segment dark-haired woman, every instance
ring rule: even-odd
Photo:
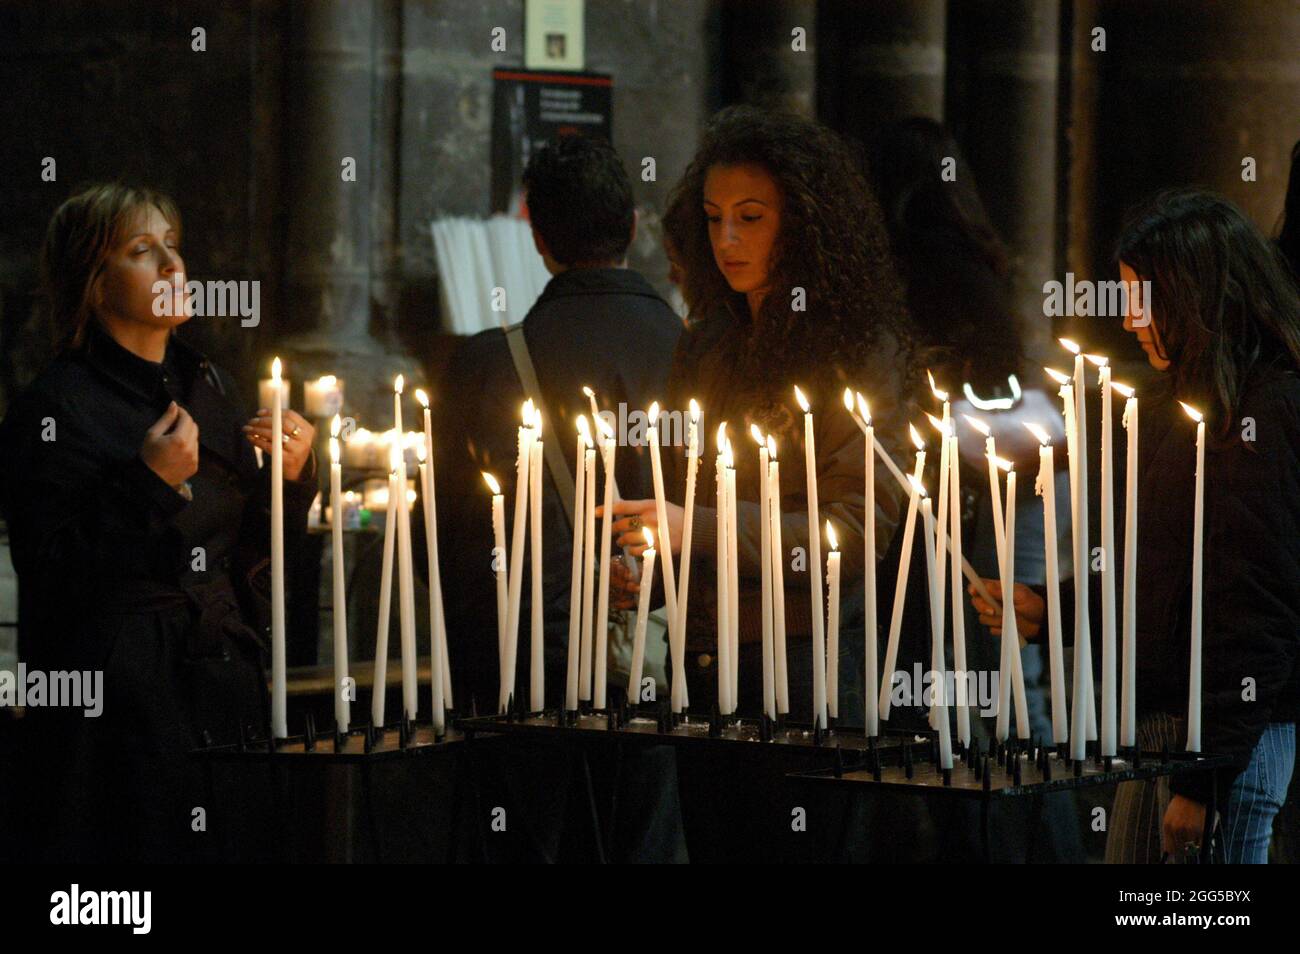
[[[1160,194],[1133,214],[1121,235],[1116,256],[1123,281],[1150,281],[1151,301],[1131,302],[1124,328],[1135,335],[1151,366],[1167,376],[1165,394],[1142,398],[1138,548],[1138,740],[1144,750],[1185,747],[1187,729],[1195,445],[1195,427],[1177,404],[1180,400],[1205,413],[1207,424],[1204,515],[1202,752],[1233,756],[1233,770],[1219,774],[1216,796],[1226,857],[1229,862],[1266,862],[1272,823],[1286,796],[1295,758],[1295,724],[1300,708],[1300,351],[1300,299],[1274,249],[1234,205],[1210,193],[1181,191]],[[1163,852],[1177,858],[1200,844],[1211,792],[1209,775],[1188,774],[1158,783],[1126,783],[1120,787],[1109,829],[1107,859],[1115,862],[1159,860]],[[1025,618],[1027,636],[1039,629],[1042,600],[1018,584],[1017,609]]]
[[[269,467],[259,472],[252,448],[270,448],[269,411],[244,422],[231,378],[172,334],[186,319],[180,216],[173,200],[148,190],[107,184],[89,189],[63,203],[51,221],[43,251],[44,279],[60,350],[55,361],[13,404],[0,427],[0,506],[8,524],[20,591],[19,648],[29,670],[102,673],[101,713],[88,718],[79,710],[31,709],[32,749],[23,783],[34,812],[29,829],[31,853],[41,859],[171,861],[218,856],[230,838],[229,818],[209,795],[186,753],[208,738],[219,743],[237,738],[240,727],[267,725],[259,592],[264,588],[269,547]],[[284,455],[286,542],[301,535],[314,489],[310,423],[287,410]]]

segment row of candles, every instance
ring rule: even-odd
[[[1085,360],[1098,367],[1101,392],[1102,677],[1100,750],[1103,757],[1136,743],[1136,568],[1138,405],[1133,389],[1112,380],[1107,358],[1085,354],[1072,340],[1060,339],[1075,356],[1074,377],[1047,369],[1060,386],[1067,437],[1075,576],[1074,709],[1067,715],[1057,553],[1054,450],[1047,430],[1034,423],[1025,425],[1041,444],[1035,492],[1043,497],[1048,641],[1054,742],[1071,744],[1071,757],[1080,760],[1099,732],[1092,672],[1088,590],[1087,416],[1085,406]],[[931,669],[936,675],[930,724],[939,731],[942,767],[952,767],[947,707],[955,704],[958,739],[970,745],[970,702],[963,699],[966,648],[960,579],[963,574],[994,604],[962,554],[958,434],[948,397],[929,379],[942,408],[942,417],[929,416],[941,436],[937,515],[924,485],[925,443],[914,426],[909,429],[917,450],[913,474],[904,476],[876,440],[866,400],[846,389],[843,403],[865,436],[864,576],[866,685],[878,684],[875,536],[875,460],[878,455],[910,493],[880,691],[866,693],[865,729],[872,736],[888,718],[918,513],[923,527],[931,621]],[[592,400],[595,435],[585,416],[578,419],[569,641],[564,705],[572,712],[582,701],[605,707],[605,625],[609,601],[612,479],[606,479],[599,561],[594,557],[595,459],[599,451],[607,478],[613,475],[617,441]],[[628,688],[629,698],[639,699],[649,595],[657,563],[661,563],[672,661],[671,707],[678,713],[688,704],[684,674],[686,604],[689,591],[693,506],[699,460],[700,407],[692,400],[687,435],[687,471],[680,578],[675,581],[655,404],[646,413],[659,538],[648,531]],[[824,726],[838,716],[840,555],[832,523],[825,523],[828,546],[823,585],[813,415],[805,395],[796,387],[795,397],[804,413],[809,546],[814,724]],[[508,705],[515,682],[524,520],[540,504],[541,420],[530,400],[518,433],[514,535],[509,552],[505,545],[504,495],[494,475],[484,473],[491,493],[496,553],[515,557],[496,562],[501,673],[499,705]],[[763,710],[772,717],[789,712],[779,471],[775,438],[752,426],[760,467]],[[716,460],[718,705],[723,714],[735,713],[738,692],[738,576],[734,449],[724,423],[718,427]],[[1007,595],[1014,590],[1016,475],[1013,463],[998,456],[992,430],[979,418],[966,418],[985,440],[1001,589]],[[1200,751],[1200,580],[1203,503],[1204,422],[1198,411],[1183,405],[1198,424],[1188,749]],[[1003,604],[997,736],[1008,738],[1013,700],[1018,737],[1029,738],[1028,713],[1013,599]],[[1128,434],[1121,654],[1122,685],[1118,697],[1112,392],[1127,398],[1122,423]],[[544,707],[540,604],[535,591],[529,695],[534,712]],[[945,698],[945,589],[949,582],[957,699]],[[540,522],[532,524],[533,584],[540,587]]]
[[[414,495],[405,492],[407,467],[401,439],[404,378],[399,374],[394,383],[394,425],[386,440],[390,455],[371,717],[374,725],[383,726],[394,559],[396,555],[403,712],[412,721],[418,716],[414,570],[410,517]],[[272,375],[259,394],[272,413],[271,470],[272,674],[272,731],[277,738],[288,737],[285,620],[283,465],[283,412],[288,403],[288,389],[278,356],[272,363]],[[418,388],[415,393],[423,409],[423,438],[416,448],[425,527],[429,601],[432,724],[439,735],[445,730],[445,713],[453,704],[439,566],[431,413],[427,395]],[[348,642],[343,534],[345,498],[342,490],[341,381],[323,378],[336,387],[337,399],[324,406],[309,399],[308,414],[333,409],[329,442],[333,579],[334,689],[335,718],[340,731],[347,732],[351,721],[350,694],[344,691],[348,678]],[[393,501],[405,501],[405,506],[393,506]]]

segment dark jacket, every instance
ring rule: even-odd
[[[455,353],[437,406],[436,469],[441,572],[451,660],[457,683],[466,682],[481,707],[495,700],[498,686],[495,586],[491,565],[492,536],[490,497],[480,471],[493,472],[506,496],[507,542],[509,546],[515,487],[516,433],[525,396],[502,331],[495,328],[468,338]],[[622,404],[628,414],[664,397],[669,365],[683,322],[639,273],[622,267],[566,270],[552,278],[523,321],[524,333],[551,421],[543,440],[557,442],[571,476],[575,461],[577,415],[590,415],[590,404],[582,389],[585,385],[595,390],[600,408],[618,414]],[[547,468],[543,485],[544,580],[547,700],[553,704],[562,698],[569,618],[572,529]],[[621,494],[626,500],[653,496],[647,448],[619,446],[615,465]],[[522,587],[517,674],[521,687],[528,683],[530,587],[526,572]],[[418,538],[423,532],[423,520],[415,519],[412,528]]]
[[[1222,806],[1233,778],[1245,767],[1268,722],[1296,722],[1300,705],[1300,376],[1272,368],[1258,372],[1245,389],[1235,421],[1222,441],[1207,433],[1204,511],[1203,574],[1202,752],[1233,756],[1234,771],[1222,774],[1219,795]],[[1196,427],[1169,392],[1141,397],[1137,568],[1137,706],[1141,712],[1163,712],[1185,718],[1188,711],[1188,688]],[[1208,775],[1175,776],[1170,790],[1208,802]],[[1094,663],[1100,663],[1099,579],[1094,575],[1090,589]],[[1073,586],[1062,585],[1062,619],[1073,617]],[[1117,465],[1116,501],[1123,502],[1122,465]],[[1116,513],[1117,545],[1122,541],[1123,514]]]
[[[80,711],[30,709],[33,789],[50,815],[36,823],[36,851],[50,857],[175,859],[193,856],[189,816],[195,799],[195,777],[185,755],[206,732],[217,742],[234,738],[240,722],[259,727],[266,723],[264,600],[269,588],[269,468],[260,472],[240,428],[244,422],[231,378],[174,336],[161,365],[134,356],[92,321],[83,347],[62,354],[13,404],[0,427],[0,509],[7,520],[19,585],[19,655],[31,669],[104,671],[104,712],[99,718],[84,718]],[[188,502],[145,465],[138,454],[146,431],[175,398],[199,426],[200,462]],[[285,482],[286,544],[301,538],[316,483],[311,464],[298,482]]]

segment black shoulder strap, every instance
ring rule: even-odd
[[[532,398],[544,421],[543,438],[544,456],[571,528],[574,518],[574,504],[575,486],[573,477],[567,469],[559,437],[552,425],[552,419],[544,399],[527,345],[522,322],[506,328],[505,335],[514,365],[525,393]]]

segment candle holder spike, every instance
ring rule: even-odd
[[[316,732],[313,714],[309,712],[305,714],[304,745],[305,751],[310,751],[314,750],[316,742]]]
[[[991,780],[990,761],[988,756],[985,756],[980,775],[982,783],[982,789],[985,793],[991,791]]]

